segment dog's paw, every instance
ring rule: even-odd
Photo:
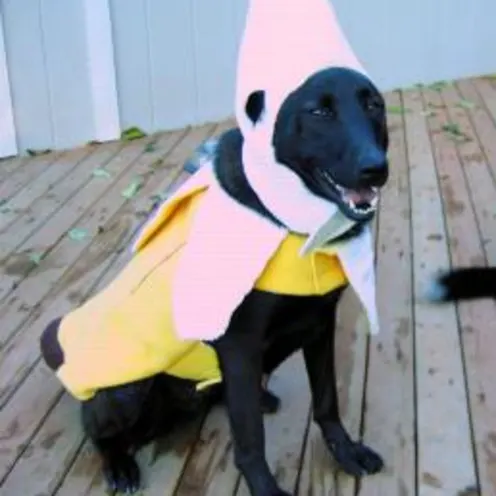
[[[274,414],[279,410],[281,401],[278,396],[277,396],[268,389],[263,389],[261,396],[261,406],[263,414]]]
[[[335,459],[343,471],[350,475],[358,477],[377,473],[381,471],[384,465],[382,458],[370,448],[363,444],[358,442],[350,442],[349,444],[337,446],[333,454]]]
[[[335,460],[342,470],[348,474],[357,477],[378,473],[382,470],[384,463],[380,455],[362,443],[352,441],[342,426],[339,425],[332,428],[324,430],[324,437],[329,448]]]
[[[105,461],[103,469],[105,478],[107,482],[109,489],[115,492],[126,494],[134,494],[140,490],[140,470],[134,458],[127,454],[123,454],[106,461]]]

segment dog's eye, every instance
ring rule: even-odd
[[[316,116],[323,117],[333,118],[336,116],[336,112],[333,109],[324,107],[320,107],[318,108],[314,108],[310,110],[311,114]]]
[[[382,110],[383,106],[381,101],[377,99],[368,99],[365,105],[366,109],[367,110],[372,112]]]

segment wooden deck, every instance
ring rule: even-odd
[[[496,79],[484,78],[387,94],[391,139],[391,179],[382,196],[377,224],[377,257],[382,334],[370,339],[357,315],[357,301],[349,294],[340,309],[339,372],[342,411],[347,427],[383,454],[387,466],[382,474],[358,482],[335,471],[310,418],[310,396],[300,356],[290,359],[272,378],[272,387],[284,399],[281,413],[266,419],[268,458],[282,485],[300,495],[453,496],[496,495],[496,328],[496,308],[492,301],[437,307],[423,303],[420,297],[426,277],[442,266],[496,263]],[[225,129],[230,122],[168,133],[135,141],[93,145],[67,152],[0,161],[0,342],[0,495],[5,496],[72,496],[105,494],[96,457],[80,430],[77,406],[40,361],[38,338],[47,320],[66,311],[109,282],[127,260],[126,246],[159,194],[181,183],[188,174],[181,169],[184,161],[202,140]],[[232,448],[225,411],[218,407],[176,435],[144,449],[140,455],[147,495],[248,495],[232,462]]]

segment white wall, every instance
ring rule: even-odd
[[[147,132],[224,119],[231,114],[233,105],[236,53],[248,0],[0,0],[0,157],[28,149],[65,148],[79,145],[94,139],[104,140],[117,138],[122,130],[137,125]],[[410,3],[394,0],[333,0],[341,22],[355,49],[370,73],[383,90],[442,79],[449,79],[496,72],[496,53],[493,27],[496,21],[496,0],[419,0]]]

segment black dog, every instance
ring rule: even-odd
[[[275,410],[278,400],[268,392],[260,394],[263,375],[268,375],[293,353],[302,348],[312,392],[314,417],[321,429],[327,445],[337,461],[347,473],[357,476],[378,472],[383,466],[381,458],[365,445],[351,440],[340,420],[334,366],[334,337],[336,309],[343,287],[323,296],[296,297],[252,290],[234,312],[226,334],[210,343],[217,352],[224,382],[221,387],[197,394],[193,383],[161,374],[139,382],[102,390],[93,398],[82,405],[84,428],[103,458],[106,475],[112,488],[132,492],[140,485],[139,469],[130,451],[152,439],[177,422],[225,395],[234,441],[235,461],[254,496],[287,495],[278,485],[266,462],[262,410]],[[286,99],[278,115],[273,138],[277,160],[297,173],[313,193],[336,203],[346,215],[360,221],[348,236],[354,236],[373,217],[366,200],[368,192],[385,184],[388,174],[387,154],[388,138],[384,101],[379,92],[366,77],[351,70],[335,68],[322,71],[312,76]],[[279,224],[278,219],[264,207],[245,177],[241,160],[242,134],[234,128],[220,138],[215,161],[215,173],[223,188],[236,201]],[[253,123],[257,122],[265,108],[263,90],[252,93],[246,104],[246,113]],[[64,358],[48,356],[44,356],[55,370]],[[55,321],[46,332],[57,332]]]
[[[445,272],[435,277],[428,290],[428,298],[433,301],[442,302],[448,302],[479,299],[486,298],[496,298],[496,267],[466,267],[464,268],[456,268]]]

